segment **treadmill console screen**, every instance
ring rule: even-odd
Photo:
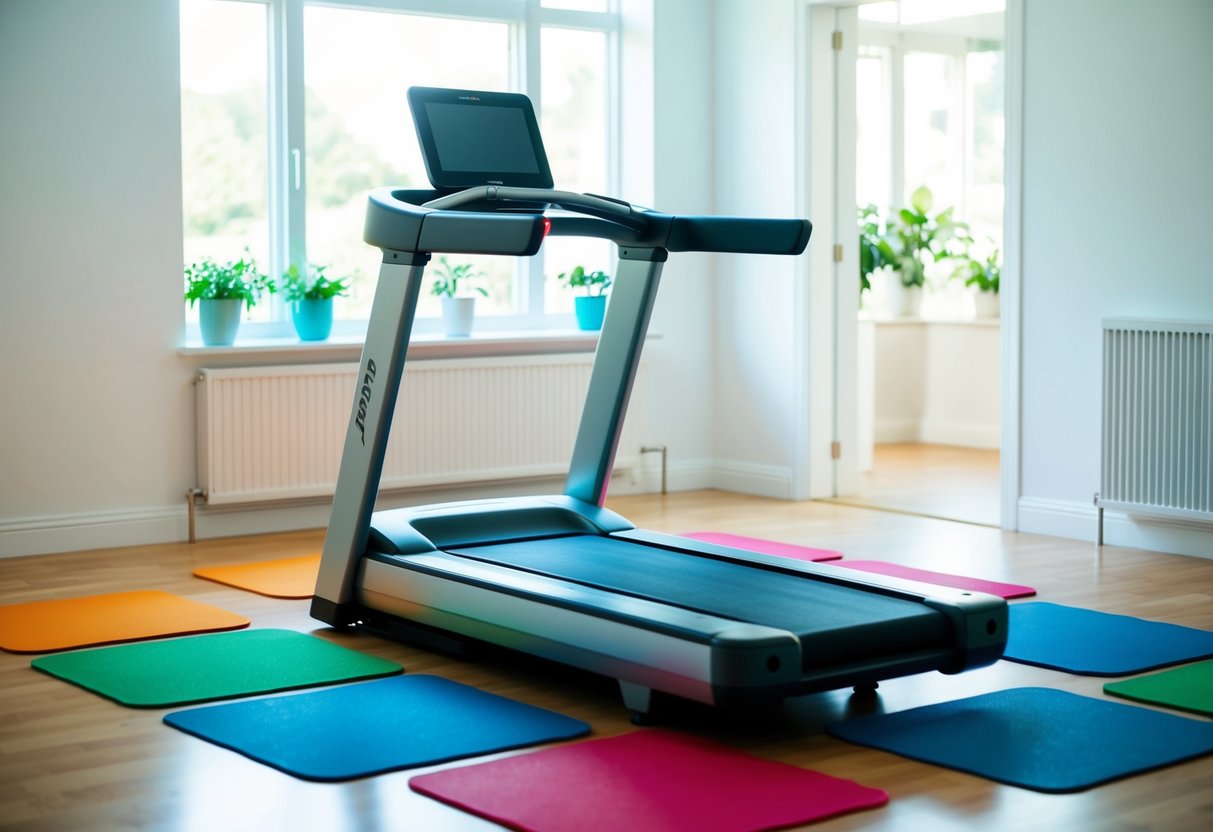
[[[489,184],[517,187],[552,188],[553,181],[533,108],[529,98],[521,94],[412,87],[408,96],[427,172],[432,185],[439,189],[459,189]]]

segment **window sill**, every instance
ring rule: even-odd
[[[465,338],[450,338],[439,335],[415,335],[411,340],[408,355],[409,360],[594,352],[600,333],[575,330],[551,330],[553,331],[499,332],[488,331]],[[242,339],[232,346],[207,346],[198,341],[188,342],[177,351],[182,357],[297,362],[313,360],[320,361],[355,361],[359,359],[363,344],[363,336],[333,336],[324,342],[302,342],[295,338],[254,338]]]

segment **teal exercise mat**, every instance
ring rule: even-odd
[[[1191,712],[1213,717],[1213,661],[1205,661],[1138,678],[1106,683],[1103,688],[1106,693],[1133,700]]]
[[[1080,675],[1105,676],[1125,676],[1185,662],[1213,657],[1213,632],[1166,623],[1043,602],[1013,604],[1009,609],[1009,632],[1004,657],[1009,660],[1063,671]]]
[[[1050,793],[1068,793],[1213,753],[1213,723],[1047,688],[1020,688],[893,713],[862,717],[831,724],[828,732],[840,739],[1015,786]]]
[[[435,676],[408,675],[314,691],[207,706],[167,714],[163,720],[171,726],[302,779],[321,781],[340,781],[580,736],[590,732],[589,724]]]
[[[259,629],[99,648],[45,656],[33,660],[32,667],[131,707],[150,708],[181,705],[387,676],[403,672],[399,664],[352,650],[313,636],[287,630]]]

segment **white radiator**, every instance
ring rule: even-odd
[[[393,420],[380,486],[381,490],[562,475],[566,474],[589,380],[592,354],[414,361],[407,364]],[[356,384],[357,364],[314,365],[200,370],[196,379],[198,481],[209,505],[332,496]],[[615,469],[635,466],[639,452],[624,436]]]
[[[1103,321],[1103,402],[1101,484],[1097,502],[1100,508],[1213,522],[1213,324],[1116,319]]]

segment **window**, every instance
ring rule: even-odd
[[[616,188],[614,74],[618,24],[612,0],[521,0],[487,4],[479,0],[380,0],[372,7],[352,0],[181,0],[184,203],[187,263],[204,254],[227,259],[248,249],[272,276],[294,261],[328,266],[328,275],[349,277],[353,290],[335,304],[336,334],[359,334],[365,329],[379,268],[379,253],[361,241],[366,192],[383,185],[429,188],[404,92],[412,85],[524,91],[537,103],[557,188],[610,193]],[[492,329],[572,328],[572,296],[555,285],[555,275],[578,264],[609,270],[610,246],[602,242],[552,238],[535,258],[451,257],[477,266],[488,294],[476,309]],[[273,299],[256,307],[242,336],[290,336],[285,304]],[[415,333],[438,332],[439,303],[423,289]],[[237,60],[212,61],[214,54],[235,55]]]

